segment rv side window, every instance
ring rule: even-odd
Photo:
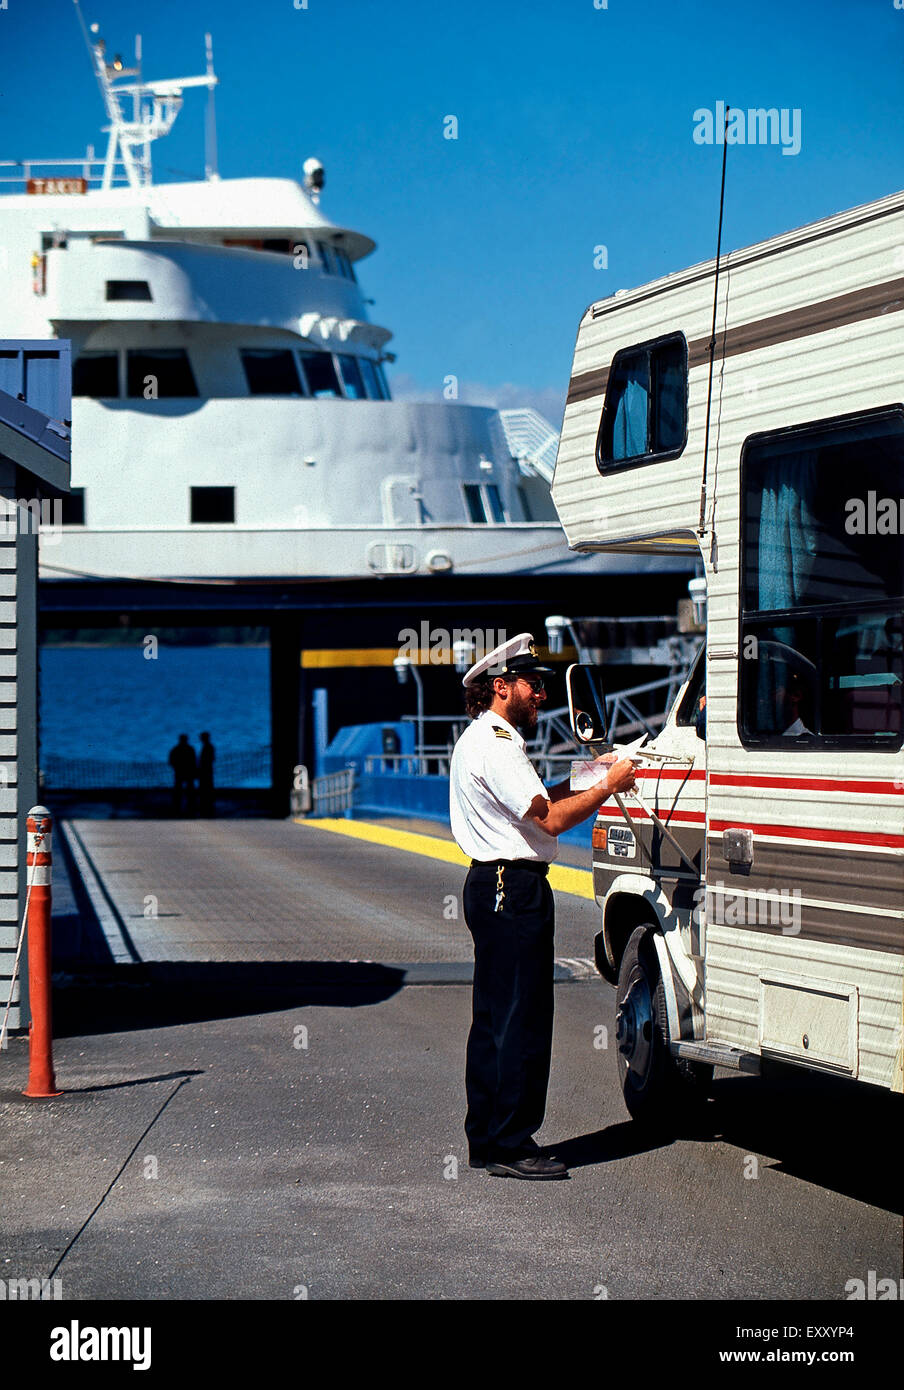
[[[705,697],[705,679],[706,673],[705,644],[701,644],[690,673],[686,690],[676,715],[676,724],[682,727],[694,725],[702,737],[705,724],[700,707],[700,700]]]
[[[683,334],[673,335],[621,351],[614,358],[609,375],[597,443],[597,464],[602,472],[631,464],[645,463],[677,456],[685,447],[687,431],[687,344]]]
[[[904,549],[901,542],[901,478],[904,473],[904,410],[898,408],[750,438],[742,454],[742,548],[739,732],[746,746],[900,749],[904,740]]]

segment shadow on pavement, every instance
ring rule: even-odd
[[[761,1165],[898,1215],[903,1211],[899,1145],[892,1137],[901,1134],[901,1097],[881,1089],[833,1076],[770,1064],[762,1076],[715,1081],[711,1100],[681,1117],[680,1121],[651,1128],[629,1120],[548,1147],[571,1168],[605,1163],[670,1145],[677,1141],[724,1142],[757,1159]]]
[[[111,1032],[122,1032],[288,1010],[305,1005],[359,1007],[382,1002],[398,991],[405,982],[405,969],[368,962],[288,962],[184,963],[121,965],[93,971],[90,975],[72,975],[53,983],[53,1024],[55,1037],[83,1036]]]
[[[765,1166],[896,1214],[904,1210],[900,1172],[899,1136],[901,1124],[901,1097],[876,1087],[815,1072],[770,1066],[763,1076],[716,1082],[713,1090],[714,1102],[705,1113],[712,1113],[712,1135],[765,1160]]]
[[[544,1151],[548,1150],[564,1162],[569,1169],[611,1162],[666,1146],[672,1142],[671,1137],[646,1130],[632,1121],[625,1121],[600,1130],[570,1138],[560,1143],[544,1146]]]
[[[173,1080],[191,1079],[192,1077],[205,1074],[203,1069],[196,1068],[153,1075],[130,1080],[90,1086],[67,1087],[66,1094],[73,1095],[116,1090]]]

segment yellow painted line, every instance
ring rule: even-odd
[[[549,881],[552,888],[561,892],[595,901],[592,872],[578,869],[568,866],[554,864],[550,866]]]
[[[305,649],[300,652],[300,666],[305,669],[350,668],[363,667],[390,667],[400,653],[400,648]],[[438,648],[425,646],[415,650],[411,658],[417,666],[453,665],[455,657],[451,648]],[[543,661],[547,663],[563,663],[576,660],[577,654],[573,649],[564,650],[561,654],[550,655],[540,648]]]
[[[454,842],[423,834],[400,830],[364,821],[356,821],[343,818],[294,818],[296,823],[409,852],[465,867],[470,866],[470,861]],[[550,866],[549,881],[553,889],[572,895],[594,900],[592,872],[554,864]]]
[[[391,666],[393,661],[398,655],[398,648],[381,648],[379,649],[344,649],[302,650],[300,660],[301,666],[306,669],[317,668]]]

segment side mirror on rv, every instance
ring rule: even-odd
[[[605,740],[608,724],[606,712],[606,700],[601,671],[597,666],[576,664],[568,666],[566,673],[566,684],[570,725],[577,740],[582,743],[597,743]]]

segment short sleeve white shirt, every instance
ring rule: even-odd
[[[465,729],[454,748],[450,768],[450,822],[454,838],[466,856],[479,861],[530,859],[550,863],[558,854],[557,838],[549,835],[526,813],[537,795],[547,798],[548,793],[525,751],[525,740],[507,720],[490,711],[484,711]]]

